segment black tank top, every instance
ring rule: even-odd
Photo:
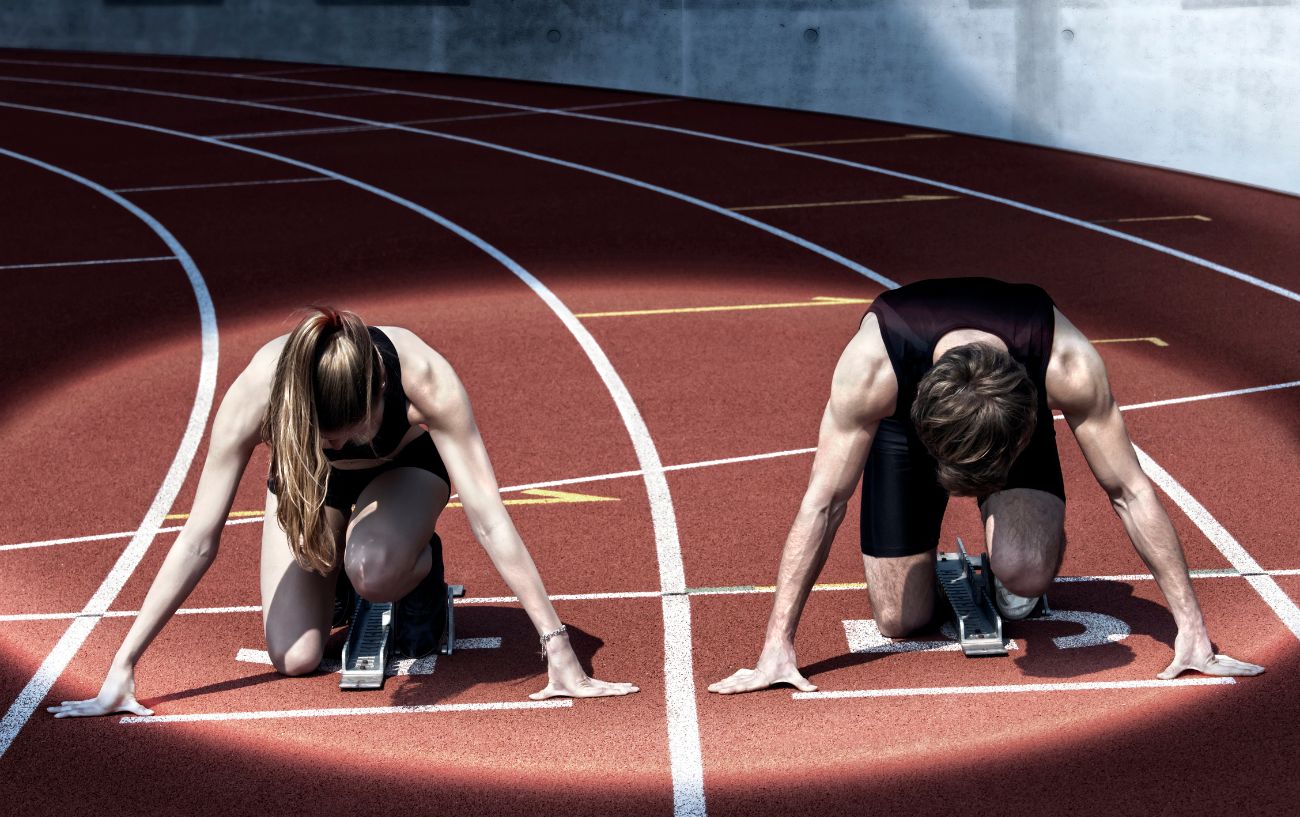
[[[1038,392],[1038,409],[1035,436],[1044,431],[1054,434],[1045,381],[1054,335],[1054,303],[1045,291],[1036,285],[1007,283],[991,278],[926,279],[880,294],[867,312],[877,315],[881,333],[899,386],[894,419],[902,423],[910,435],[916,434],[909,417],[919,381],[933,365],[933,351],[940,338],[952,330],[967,328],[991,333],[1003,340],[1013,358],[1024,365]]]
[[[389,338],[378,328],[370,326],[368,330],[383,362],[386,380],[383,391],[384,401],[384,411],[379,429],[370,443],[356,444],[349,443],[340,449],[324,449],[326,460],[372,459],[391,455],[411,427],[407,416],[409,402],[402,387],[400,363],[396,349]]]

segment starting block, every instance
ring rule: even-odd
[[[340,689],[349,690],[382,688],[390,656],[390,644],[395,606],[392,602],[371,602],[363,598],[358,598],[343,650]],[[465,593],[464,585],[447,585],[445,628],[440,640],[439,652],[444,655],[452,654],[455,642],[454,617],[454,599],[463,597]]]
[[[1003,633],[1003,621],[993,601],[992,578],[983,555],[969,557],[961,539],[957,538],[958,552],[941,552],[937,554],[936,575],[939,588],[954,613],[960,647],[967,657],[1007,655]]]

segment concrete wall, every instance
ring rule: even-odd
[[[603,86],[848,114],[1042,144],[1175,168],[1300,194],[1300,0],[701,0],[4,0],[0,0],[0,46],[265,58],[450,72]]]

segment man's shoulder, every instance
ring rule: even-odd
[[[836,367],[832,385],[831,402],[868,422],[878,420],[892,413],[897,396],[897,380],[884,342],[876,315],[868,312],[854,336],[847,345]]]
[[[1062,408],[1073,407],[1077,410],[1082,407],[1095,405],[1104,394],[1110,394],[1104,363],[1089,340],[1057,310],[1052,349],[1047,372],[1047,384],[1049,403],[1054,407]]]

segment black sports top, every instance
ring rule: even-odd
[[[400,363],[396,349],[389,338],[378,328],[370,326],[368,330],[383,362],[386,380],[383,391],[384,411],[379,429],[369,443],[357,444],[350,443],[339,449],[324,448],[325,457],[329,460],[370,459],[389,456],[393,453],[411,427],[407,414],[409,402],[402,387]]]
[[[867,312],[877,314],[881,333],[899,386],[894,419],[900,421],[911,437],[915,432],[909,417],[919,381],[933,365],[933,351],[940,338],[953,330],[967,328],[991,333],[1003,340],[1013,358],[1024,365],[1039,394],[1035,436],[1044,431],[1054,434],[1045,381],[1054,335],[1054,303],[1042,288],[1028,284],[1013,284],[989,278],[926,279],[880,294]]]

